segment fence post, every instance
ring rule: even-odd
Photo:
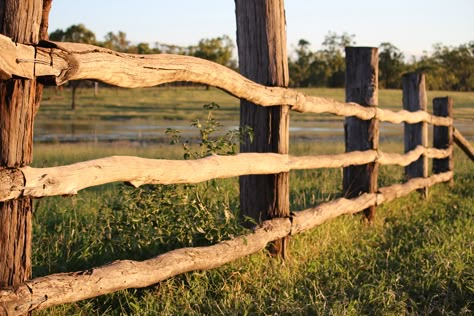
[[[276,86],[287,87],[289,82],[284,5],[284,0],[262,0],[254,1],[236,0],[237,39],[240,73],[253,81],[269,86]],[[242,217],[251,217],[257,222],[272,218],[289,216],[289,173],[279,173],[281,174],[240,176],[240,205]],[[254,132],[253,143],[248,137],[240,148],[240,152],[271,152],[283,154],[288,154],[289,136],[289,107],[285,105],[269,107],[262,107],[241,99],[240,116],[240,126],[251,126]],[[270,249],[272,253],[285,257],[287,246],[287,238],[273,242]]]
[[[377,48],[367,47],[347,47],[345,51],[346,53],[346,102],[355,102],[366,107],[376,107],[378,104],[378,52]],[[375,119],[364,121],[354,117],[346,117],[344,125],[345,137],[345,152],[361,150],[378,149],[379,139],[379,121]],[[378,164],[374,162],[365,165],[345,167],[343,171],[343,190],[346,197],[352,198],[358,196],[364,192],[372,193],[377,191]],[[371,222],[375,215],[375,206],[364,210],[366,218]]]
[[[425,75],[422,73],[414,72],[405,74],[402,78],[403,100],[403,109],[410,112],[423,111],[427,111],[427,98],[425,88]],[[428,145],[428,131],[426,122],[412,124],[404,123],[404,138],[405,152],[410,151],[420,145],[427,147]],[[405,175],[407,179],[422,177],[424,178],[428,177],[428,158],[423,154],[418,160],[405,167]],[[419,190],[419,191],[425,199],[428,194],[428,188],[424,188]]]
[[[8,80],[0,80],[0,168],[11,168],[22,167],[31,163],[32,159],[33,133],[33,121],[42,93],[42,88],[35,79],[31,80],[16,78]],[[7,287],[15,287],[31,277],[31,253],[33,204],[31,198],[22,198],[0,203],[0,288]],[[29,44],[36,44],[47,35],[47,21],[51,0],[37,1],[15,0],[17,1],[0,1],[0,32],[4,35],[11,37],[14,42]],[[4,309],[0,307],[0,315]]]
[[[453,126],[433,126],[433,147],[439,149],[448,149],[453,147]],[[453,103],[451,97],[440,97],[433,99],[433,114],[437,116],[449,117],[453,118]],[[441,173],[449,171],[453,171],[454,167],[453,153],[451,152],[450,156],[446,158],[440,159],[433,159],[433,174]],[[453,179],[451,179],[450,184],[453,184]]]

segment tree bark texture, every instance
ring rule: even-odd
[[[268,86],[287,87],[289,80],[286,41],[284,0],[236,0],[237,38],[240,71],[242,75],[258,83]],[[240,152],[271,152],[283,154],[288,154],[289,132],[289,107],[285,104],[272,107],[261,107],[246,101],[242,99],[240,109],[240,126],[251,126],[254,133],[252,143],[249,138],[241,145]],[[289,216],[289,173],[280,173],[269,175],[256,175],[240,177],[240,202],[242,215],[251,217],[258,222],[272,218]],[[275,253],[285,256],[286,239],[275,243]]]
[[[378,57],[377,48],[365,47],[346,47],[346,102],[355,102],[366,107],[377,107],[378,103]],[[378,149],[379,135],[379,120],[375,118],[368,120],[363,120],[352,116],[345,118],[344,128],[345,132],[345,146],[346,152],[361,150]],[[378,163],[374,162],[366,165],[358,166],[351,166],[343,169],[343,190],[345,195],[350,198],[355,197],[365,192],[372,193],[377,191]],[[375,214],[375,206],[372,206],[364,211],[368,220],[371,221]]]
[[[13,79],[0,81],[0,168],[9,168],[22,167],[32,162],[33,121],[41,93],[41,88],[37,84],[35,79]],[[31,275],[32,202],[30,198],[23,198],[18,200],[14,200],[0,203],[0,287],[16,286],[28,279]],[[37,44],[40,39],[40,31],[43,12],[43,1],[11,0],[0,0],[0,33],[10,37],[15,42],[26,44]]]

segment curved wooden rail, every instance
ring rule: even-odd
[[[25,314],[34,309],[38,310],[55,305],[77,301],[129,288],[136,288],[149,286],[179,274],[191,271],[212,269],[264,249],[269,242],[282,238],[288,235],[306,231],[340,215],[357,213],[370,206],[385,203],[419,189],[439,183],[449,181],[453,175],[452,171],[425,178],[413,179],[403,184],[394,185],[379,189],[380,193],[367,193],[353,199],[342,198],[303,211],[295,212],[292,218],[279,218],[263,222],[253,233],[206,247],[185,248],[174,250],[144,261],[119,260],[103,266],[84,271],[54,274],[27,281],[15,289],[6,289],[0,290],[0,306],[7,315],[18,315]]]
[[[223,66],[206,60],[188,56],[163,54],[153,55],[137,55],[120,53],[92,45],[72,43],[43,42],[36,47],[14,43],[7,37],[0,35],[0,79],[8,79],[14,76],[28,78],[39,77],[46,81],[61,84],[69,80],[91,79],[122,87],[132,88],[139,87],[148,87],[178,81],[187,81],[205,84],[217,87],[237,97],[262,106],[289,105],[291,109],[300,112],[323,113],[329,113],[341,116],[355,116],[364,120],[375,118],[381,121],[396,123],[406,122],[411,123],[426,122],[436,125],[448,126],[452,124],[452,118],[434,116],[423,111],[413,112],[402,111],[395,112],[374,107],[364,107],[354,103],[346,103],[324,98],[309,96],[295,90],[277,87],[269,87],[258,84]]]
[[[113,182],[127,182],[137,187],[144,184],[162,184],[195,183],[218,178],[226,178],[252,174],[271,174],[295,170],[321,168],[339,168],[354,165],[361,165],[376,161],[381,164],[386,165],[393,164],[405,166],[417,160],[421,155],[425,155],[429,158],[444,158],[449,156],[451,149],[441,150],[419,146],[405,154],[392,154],[380,152],[373,150],[353,152],[333,155],[305,156],[298,157],[271,153],[244,153],[232,156],[219,156],[215,155],[197,160],[178,160],[148,159],[136,157],[116,156],[77,163],[64,166],[45,168],[37,168],[25,167],[18,169],[0,169],[0,201],[4,201],[22,196],[37,197],[60,195],[73,195],[85,188]]]

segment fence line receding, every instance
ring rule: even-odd
[[[251,81],[235,72],[217,64],[193,57],[172,55],[136,55],[124,54],[85,44],[44,42],[37,46],[14,43],[7,37],[0,35],[0,79],[20,78],[37,79],[60,85],[69,80],[92,79],[123,87],[148,87],[170,82],[185,81],[207,84],[224,90],[237,97],[263,106],[288,105],[297,112],[326,113],[366,120],[411,124],[424,123],[445,127],[439,130],[440,137],[446,140],[437,148],[429,148],[423,143],[406,150],[405,154],[383,153],[375,146],[366,150],[349,152],[342,154],[298,157],[280,154],[245,153],[232,156],[213,156],[193,161],[156,160],[133,157],[111,157],[51,168],[22,168],[0,169],[0,201],[29,197],[76,194],[83,188],[116,181],[125,181],[137,186],[147,183],[194,183],[212,179],[254,174],[270,174],[299,169],[326,168],[337,168],[374,163],[383,165],[392,164],[408,166],[421,158],[448,159],[452,165],[452,139],[472,154],[472,147],[453,126],[453,117],[434,116],[423,110],[395,112],[374,107],[367,107],[351,102],[341,102],[306,95],[293,89],[264,86]],[[435,170],[434,174],[410,179],[403,183],[380,188],[351,198],[340,198],[306,210],[294,211],[290,217],[264,221],[249,234],[206,247],[177,249],[142,262],[123,260],[85,271],[55,274],[29,280],[14,289],[0,289],[0,307],[14,315],[63,303],[71,302],[128,288],[148,286],[183,272],[214,268],[263,249],[269,242],[310,229],[340,215],[351,214],[394,200],[415,190],[423,189],[438,183],[452,181],[453,175],[452,167],[446,170]],[[378,143],[378,132],[375,141]]]

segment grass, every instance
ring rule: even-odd
[[[371,225],[365,224],[360,215],[340,217],[312,230],[292,237],[290,242],[291,256],[284,262],[273,258],[264,251],[210,271],[198,271],[177,276],[145,289],[130,289],[88,300],[59,306],[33,313],[37,315],[328,315],[468,315],[474,313],[474,216],[474,165],[461,152],[455,150],[455,187],[443,184],[431,188],[429,199],[423,200],[416,192],[377,208],[377,217]],[[35,200],[33,248],[33,277],[61,272],[82,270],[120,259],[142,260],[175,248],[211,244],[245,232],[238,224],[238,179],[225,179],[192,186],[146,186],[137,190],[116,183],[88,189],[71,198],[54,197]],[[178,146],[171,146],[164,143],[129,142],[37,143],[34,148],[34,166],[51,166],[113,155],[131,155],[154,158],[182,158],[183,150]],[[342,176],[339,169],[291,171],[291,210],[300,210],[336,198],[341,190]],[[344,144],[316,134],[295,139],[290,150],[296,155],[339,153],[343,151]],[[403,180],[403,167],[384,166],[380,168],[379,185],[389,185]],[[129,102],[137,100],[136,89],[129,96],[124,92],[114,101],[113,90],[103,89],[104,102]],[[68,121],[67,114],[58,107],[50,112],[51,119]],[[340,91],[322,89],[313,91],[323,96],[338,97]],[[384,145],[388,151],[402,152],[402,145],[387,141]],[[218,100],[220,91],[195,90],[196,95],[212,94]],[[92,120],[93,109],[84,107],[82,117]],[[169,94],[178,94],[182,90],[169,88]],[[158,93],[160,89],[145,89],[148,94]],[[103,109],[96,103],[98,117]],[[199,111],[188,116],[200,118]],[[131,113],[143,112],[138,106]],[[201,105],[214,100],[200,100]],[[398,92],[394,91],[390,95],[395,99]],[[224,118],[230,111],[223,111]]]

